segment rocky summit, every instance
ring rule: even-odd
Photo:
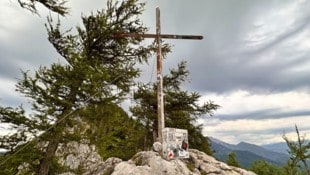
[[[182,160],[178,159],[169,161],[162,159],[158,153],[152,151],[140,152],[136,154],[133,158],[128,161],[121,162],[116,165],[112,174],[113,175],[167,175],[229,175],[255,175],[255,173],[251,172],[236,167],[228,166],[227,164],[218,161],[202,152],[197,150],[191,149],[190,152],[190,159],[186,160]]]
[[[224,163],[219,161],[203,152],[193,149],[189,149],[190,155],[190,159],[176,159],[167,161],[160,156],[158,152],[150,151],[145,151],[139,152],[127,161],[122,161],[121,159],[112,157],[104,161],[96,151],[95,145],[90,145],[86,142],[82,143],[74,142],[69,142],[58,147],[56,154],[59,164],[64,167],[63,172],[58,175],[75,175],[79,174],[88,175],[105,175],[109,174],[116,175],[255,175],[255,173],[239,168],[230,166]],[[19,167],[19,174],[23,174],[23,172],[27,171],[27,164],[25,163]]]

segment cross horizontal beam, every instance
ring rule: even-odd
[[[203,36],[197,35],[181,35],[165,34],[161,34],[160,33],[159,38],[172,39],[187,39],[202,40],[203,38]],[[114,35],[114,37],[120,38],[124,37],[128,37],[141,38],[139,37],[146,38],[156,38],[159,36],[156,34],[148,34],[132,33],[119,33]]]

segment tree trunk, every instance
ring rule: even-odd
[[[153,122],[152,130],[153,136],[153,143],[159,141],[158,138],[157,125],[157,123],[155,122]]]
[[[62,132],[60,131],[56,131],[49,142],[45,152],[44,157],[40,162],[39,166],[39,170],[38,174],[41,175],[48,175],[52,159],[54,156],[61,138]]]

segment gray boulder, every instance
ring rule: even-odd
[[[113,171],[112,175],[177,175],[199,175],[204,174],[215,175],[255,175],[255,173],[239,168],[230,166],[222,162],[218,161],[212,157],[207,155],[204,153],[197,150],[192,149],[190,152],[190,160],[182,160],[178,159],[169,161],[162,159],[158,153],[150,151],[137,153],[133,158],[128,161],[122,162],[117,165]]]
[[[56,152],[56,156],[58,157],[58,163],[70,170],[67,172],[62,173],[59,175],[75,175],[77,171],[82,170],[82,174],[85,175],[103,175],[110,174],[114,171],[114,167],[119,163],[123,161],[122,160],[118,158],[113,157],[109,158],[105,161],[104,162],[98,153],[97,153],[94,145],[90,145],[85,141],[81,143],[75,142],[70,142],[66,144],[63,144],[59,146]]]

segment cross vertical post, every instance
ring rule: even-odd
[[[164,123],[164,105],[163,100],[164,102],[163,95],[163,85],[162,66],[162,62],[161,43],[161,36],[160,15],[160,11],[158,6],[156,9],[156,32],[157,38],[156,36],[157,44],[157,103],[158,123],[158,138],[159,142],[163,143],[162,131],[165,126]]]

